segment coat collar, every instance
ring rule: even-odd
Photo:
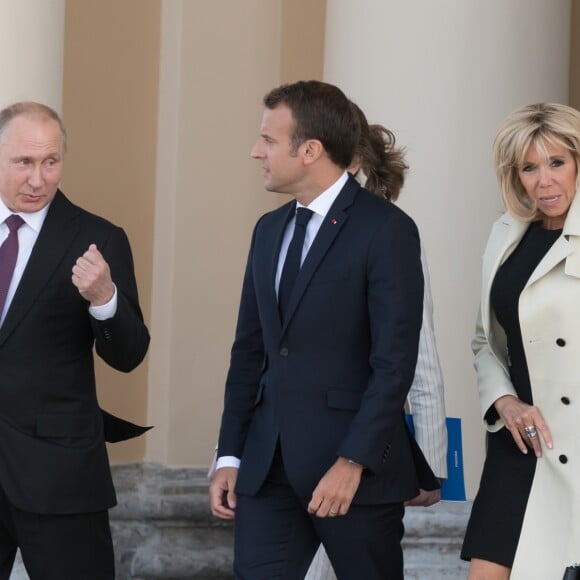
[[[563,229],[562,234],[546,254],[528,281],[528,285],[544,275],[561,261],[568,258],[580,244],[580,195],[576,194],[572,202]],[[487,252],[491,260],[487,265],[492,273],[509,257],[529,227],[529,223],[515,219],[512,215],[506,212],[494,225],[494,227]],[[567,263],[566,274],[577,275],[568,271]]]
[[[533,283],[545,275],[561,262],[565,260],[565,265],[564,270],[566,275],[572,276],[580,278],[580,252],[576,251],[580,248],[580,195],[577,193],[574,198],[568,212],[564,225],[562,234],[556,241],[535,269],[527,283],[526,287]]]
[[[4,343],[10,334],[32,306],[48,282],[51,275],[59,265],[65,252],[78,232],[80,225],[74,218],[79,214],[80,209],[69,201],[59,190],[52,202],[25,269],[15,294],[0,330],[0,346]]]
[[[511,254],[517,246],[529,226],[529,223],[518,220],[506,212],[494,224],[483,260],[482,291],[482,307],[484,312],[489,311],[489,301],[491,285],[497,271],[501,265]],[[544,276],[561,262],[565,260],[565,274],[580,278],[580,251],[575,251],[580,249],[580,194],[576,194],[571,205],[564,225],[562,234],[556,241],[540,262],[526,283],[526,288]]]

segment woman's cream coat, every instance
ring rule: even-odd
[[[534,271],[521,294],[519,302],[519,316],[524,348],[529,371],[534,404],[539,408],[552,433],[554,448],[550,450],[543,446],[543,455],[538,462],[510,580],[557,580],[562,578],[566,566],[580,561],[580,196],[576,195],[568,214],[562,233]],[[483,416],[498,398],[507,394],[515,394],[507,369],[506,336],[490,308],[490,289],[497,270],[517,246],[528,226],[506,213],[493,226],[483,259],[482,300],[473,346]],[[485,426],[492,432],[505,427],[499,419],[495,424]]]

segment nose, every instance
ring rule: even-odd
[[[549,167],[541,166],[539,170],[539,183],[540,187],[549,187],[552,183],[553,179],[551,170]]]
[[[253,159],[260,159],[264,157],[263,150],[261,146],[260,140],[258,140],[254,145],[251,150],[250,155]]]
[[[42,173],[42,169],[40,165],[34,165],[31,170],[31,172],[29,176],[28,181],[31,187],[36,188],[34,189],[41,187],[44,181]]]

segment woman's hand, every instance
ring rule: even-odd
[[[505,395],[496,400],[494,404],[495,408],[506,427],[510,432],[516,444],[522,453],[527,454],[529,446],[535,453],[536,457],[541,457],[542,453],[540,435],[548,449],[553,448],[553,443],[550,431],[540,411],[537,407],[528,405],[513,395]]]

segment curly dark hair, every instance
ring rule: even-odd
[[[353,161],[359,164],[366,177],[365,188],[370,191],[384,197],[390,201],[396,201],[402,188],[408,167],[404,157],[404,149],[396,146],[396,140],[394,134],[383,126],[378,124],[369,124],[365,115],[355,103],[351,102],[351,107],[360,126],[360,137],[355,150]]]

